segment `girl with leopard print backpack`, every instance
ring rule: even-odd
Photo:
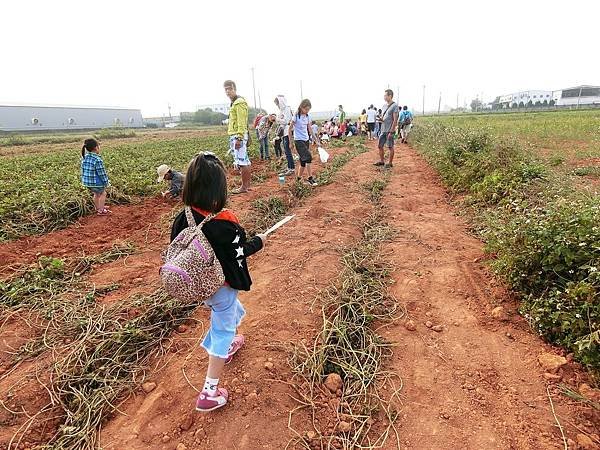
[[[183,233],[181,240],[191,239],[189,234],[196,236],[200,245],[193,244],[202,258],[207,258],[213,265],[210,270],[203,267],[203,273],[210,274],[214,266],[214,274],[198,288],[203,291],[212,292],[214,282],[222,283],[208,299],[201,299],[211,309],[210,328],[201,345],[207,351],[209,358],[207,373],[204,387],[197,398],[196,409],[202,412],[212,411],[226,405],[228,397],[227,389],[217,387],[225,366],[244,343],[244,337],[235,333],[245,314],[244,308],[238,298],[238,290],[249,291],[252,283],[246,262],[246,258],[262,249],[266,240],[266,235],[260,234],[249,239],[236,217],[231,211],[224,209],[227,199],[227,182],[224,167],[221,161],[211,152],[201,152],[190,162],[185,179],[183,190],[183,201],[186,207],[174,220],[171,233],[171,248]],[[160,273],[170,271],[163,266]],[[211,248],[202,243],[205,239]],[[186,274],[181,273],[182,283]],[[194,231],[185,231],[193,227]],[[219,278],[221,269],[223,278]],[[169,259],[167,250],[167,264]]]

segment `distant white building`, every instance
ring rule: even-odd
[[[498,103],[499,103],[501,108],[506,108],[523,107],[539,105],[549,105],[553,97],[553,91],[535,90],[529,90],[500,96]]]
[[[203,110],[208,108],[214,112],[229,115],[230,105],[229,103],[223,103],[221,104],[217,104],[203,105],[197,106],[197,110]]]
[[[558,91],[554,91],[553,97],[557,106],[566,106],[589,105],[600,105],[600,86],[581,85],[575,87],[563,89]]]
[[[49,130],[90,129],[112,127],[138,128],[143,126],[141,111],[137,109],[90,107],[43,106],[33,106],[0,104],[0,131],[24,131]]]

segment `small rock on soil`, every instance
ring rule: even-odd
[[[330,373],[327,377],[324,383],[325,387],[331,392],[335,394],[340,388],[341,390],[343,386],[343,382],[339,374],[335,373]]]
[[[548,372],[554,373],[561,367],[568,363],[564,357],[550,353],[543,353],[538,356],[538,361],[541,366]]]
[[[142,388],[145,393],[149,393],[153,391],[156,387],[157,386],[156,383],[152,382],[146,382],[142,384]]]

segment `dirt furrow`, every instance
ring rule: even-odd
[[[551,410],[549,393],[569,439],[575,439],[578,432],[568,423],[577,424],[585,431],[593,434],[594,426],[585,417],[585,412],[570,404],[545,377],[568,381],[574,384],[584,375],[580,367],[572,363],[560,369],[558,374],[545,374],[538,362],[538,354],[554,351],[532,333],[527,324],[516,312],[516,303],[480,262],[483,255],[482,243],[468,233],[466,224],[445,200],[445,192],[433,170],[413,149],[403,146],[391,181],[383,200],[392,213],[390,224],[400,231],[400,237],[384,247],[394,255],[396,283],[393,292],[407,307],[407,314],[417,328],[413,331],[402,322],[388,329],[386,337],[398,343],[394,353],[394,367],[404,379],[404,404],[400,422],[400,434],[406,449],[545,449],[564,448],[563,440]],[[504,309],[492,312],[499,305]]]

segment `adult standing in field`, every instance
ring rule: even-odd
[[[402,111],[400,114],[400,135],[402,143],[407,143],[407,139],[412,127],[413,115],[411,111],[409,111],[406,105],[402,107]]]
[[[337,120],[338,118],[338,124],[340,124],[344,122],[346,118],[346,114],[344,110],[342,105],[339,105],[338,110],[338,115]]]
[[[380,160],[373,165],[378,166],[385,166],[385,168],[393,168],[394,150],[394,135],[398,125],[399,113],[399,107],[393,100],[393,91],[390,89],[386,89],[384,95],[384,99],[386,103],[381,117],[382,122],[378,146]],[[389,151],[389,162],[385,164],[385,147],[387,144]]]
[[[377,114],[377,110],[375,108],[373,104],[371,104],[367,110],[366,112],[367,116],[367,130],[368,138],[371,140],[375,139],[374,136],[376,118]]]
[[[358,135],[361,136],[362,134],[367,132],[367,116],[366,111],[364,108],[358,118]]]
[[[382,121],[382,110],[380,109],[378,109],[376,113],[375,132],[375,137],[378,138],[379,138]]]
[[[234,165],[240,168],[241,174],[241,187],[232,191],[233,194],[247,193],[250,189],[251,177],[251,163],[249,157],[247,148],[248,138],[248,105],[245,99],[237,95],[237,88],[235,82],[227,79],[224,83],[225,92],[231,101],[228,125],[229,145],[234,157]]]
[[[261,160],[270,160],[268,142],[269,129],[270,130],[276,118],[275,114],[270,114],[262,117],[259,122],[257,128],[257,135],[259,140],[260,152],[260,156]]]
[[[278,135],[282,129],[282,141],[287,163],[287,170],[278,175],[286,176],[291,175],[295,173],[295,164],[291,149],[289,137],[289,129],[292,118],[292,113],[291,108],[287,105],[287,101],[283,95],[278,95],[274,101],[279,109],[279,113],[276,118],[276,121],[279,126]]]

